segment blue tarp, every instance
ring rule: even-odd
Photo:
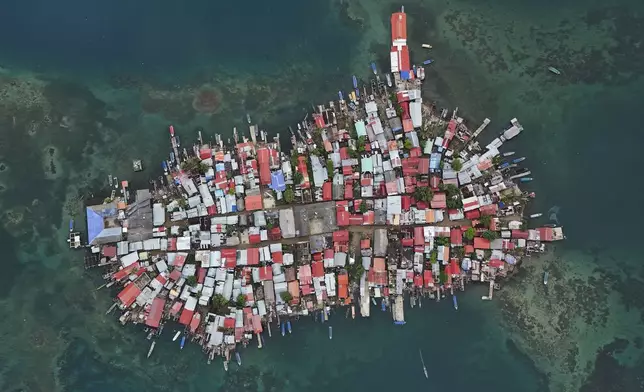
[[[278,169],[278,171],[271,173],[271,181],[270,188],[276,191],[278,191],[282,192],[286,190],[286,188],[284,176],[282,171]]]
[[[400,71],[400,76],[402,80],[409,80],[411,77],[410,71]]]
[[[90,208],[88,206],[86,209],[87,220],[88,234],[88,242],[91,243],[100,235],[104,228],[104,221],[102,216]]]

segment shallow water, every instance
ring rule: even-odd
[[[538,195],[533,211],[544,212],[556,204],[568,238],[552,254],[532,262],[490,302],[480,303],[481,288],[472,288],[459,298],[460,310],[454,311],[449,300],[406,310],[407,326],[397,327],[375,307],[369,320],[346,320],[341,310],[331,317],[335,338],[329,342],[326,326],[303,319],[293,325],[294,335],[267,339],[265,349],[247,348],[242,354],[244,365],[225,374],[219,361],[208,366],[193,344],[180,353],[169,326],[150,360],[145,360],[148,344],[140,330],[120,327],[114,315],[104,315],[114,292],[93,290],[101,284],[98,273],[83,271],[81,255],[64,249],[69,215],[80,212],[78,198],[105,197],[108,173],[141,185],[159,174],[157,162],[167,153],[167,124],[173,123],[185,144],[195,137],[196,126],[208,133],[230,134],[233,126],[243,127],[247,112],[270,132],[281,132],[304,116],[312,103],[336,98],[337,90],[350,88],[350,76],[368,77],[370,60],[386,67],[389,36],[389,14],[399,6],[385,1],[237,3],[199,2],[178,6],[176,2],[113,2],[98,4],[68,0],[56,2],[29,0],[5,6],[0,18],[0,204],[3,216],[0,232],[4,267],[0,280],[0,308],[4,316],[0,326],[0,389],[8,391],[249,390],[390,390],[394,388],[449,388],[453,390],[538,391],[550,390],[627,391],[643,389],[644,272],[636,245],[643,212],[637,202],[641,141],[637,114],[643,92],[642,5],[628,0],[608,6],[600,2],[490,2],[417,0],[406,4],[413,61],[436,60],[427,71],[426,96],[458,110],[475,127],[487,116],[493,121],[482,137],[489,140],[516,116],[526,131],[508,146],[526,159],[535,179],[530,185]],[[215,89],[220,105],[214,114],[195,113],[191,100],[200,88]],[[148,169],[139,175],[131,172],[131,160],[142,157]],[[431,380],[424,380],[417,349],[422,348]],[[543,269],[551,270],[548,292],[540,282]],[[559,78],[546,71],[550,64],[563,70]],[[429,54],[419,47],[425,41],[435,46]]]

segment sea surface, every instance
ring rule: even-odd
[[[633,0],[600,1],[506,0],[410,0],[405,2],[412,61],[436,60],[426,71],[424,99],[458,111],[474,129],[487,117],[493,121],[481,137],[489,141],[516,116],[526,130],[505,148],[525,157],[535,180],[527,187],[538,194],[532,212],[556,212],[568,238],[542,257],[533,259],[488,302],[481,302],[484,287],[469,287],[455,312],[449,301],[423,302],[423,308],[406,309],[407,325],[393,326],[390,315],[373,307],[371,319],[347,319],[342,309],[332,315],[333,341],[328,339],[326,326],[305,317],[294,323],[292,335],[267,337],[263,350],[252,346],[242,351],[243,366],[224,373],[220,360],[208,365],[198,348],[190,343],[182,352],[171,340],[175,326],[168,325],[150,360],[145,358],[149,344],[140,328],[120,326],[115,315],[105,315],[115,293],[100,287],[100,271],[84,271],[82,253],[69,251],[65,242],[70,216],[82,227],[82,200],[109,196],[108,173],[141,187],[160,174],[160,161],[168,152],[167,126],[172,123],[186,145],[203,129],[204,135],[231,135],[233,126],[245,131],[246,112],[269,133],[284,133],[316,104],[337,98],[337,91],[351,89],[351,74],[367,81],[371,60],[382,70],[388,66],[389,15],[401,5],[388,0],[176,1],[0,0],[0,304],[0,391],[368,391],[415,390],[485,391],[644,391],[644,267],[641,250],[643,135],[640,119],[644,89],[644,2]],[[195,95],[209,93],[209,108],[193,104]],[[147,170],[133,174],[132,159],[142,159]],[[430,378],[423,377],[418,350],[422,350]],[[551,271],[547,291],[541,281],[544,270]],[[547,72],[548,65],[561,69],[560,77]],[[421,49],[421,42],[434,45],[431,51]]]

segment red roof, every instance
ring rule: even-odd
[[[340,150],[340,154],[341,160],[344,160],[349,159],[348,148],[346,147],[341,147]]]
[[[491,204],[489,205],[481,206],[480,209],[481,215],[496,215],[498,208],[497,204]]]
[[[475,237],[474,240],[474,248],[479,249],[490,249],[490,241],[484,238],[480,237]]]
[[[471,220],[476,219],[480,217],[480,212],[478,209],[474,209],[476,210],[473,210],[465,212],[465,218]]]
[[[414,278],[414,286],[418,287],[422,287],[423,285],[423,276],[421,275],[415,275]]]
[[[363,239],[360,241],[360,245],[361,249],[366,249],[370,248],[370,239],[366,238],[368,239]]]
[[[194,333],[198,327],[200,323],[201,319],[201,315],[199,313],[195,313],[190,323],[190,331]]]
[[[469,255],[474,252],[474,247],[471,245],[465,245],[464,250],[466,255]]]
[[[323,258],[326,259],[333,259],[334,257],[334,250],[332,249],[325,249],[323,253]]]
[[[125,307],[128,307],[133,304],[136,299],[141,293],[141,291],[135,284],[131,283],[124,288],[117,296],[118,298]]]
[[[264,266],[260,267],[259,272],[260,280],[263,281],[272,280],[273,276],[273,274],[272,267],[268,266]]]
[[[274,263],[282,264],[283,262],[283,253],[281,252],[273,252],[272,255],[272,259]]]
[[[497,268],[503,265],[503,261],[498,259],[491,259],[488,264],[490,267]]]
[[[352,225],[362,225],[363,221],[363,216],[360,214],[352,214],[349,219],[349,224]]]
[[[407,35],[406,14],[403,12],[397,12],[392,14],[391,19],[391,26],[392,42],[400,39],[405,40],[407,39]]]
[[[181,271],[178,269],[174,269],[170,274],[170,276],[169,276],[171,280],[178,281],[181,277]]]
[[[165,304],[165,299],[159,298],[155,298],[152,303],[150,310],[146,318],[145,324],[150,327],[157,328],[159,327],[161,319]]]
[[[440,184],[440,177],[436,176],[431,176],[430,179],[430,187],[433,189],[438,189],[438,188]]]
[[[194,310],[189,310],[184,307],[182,311],[179,319],[179,323],[184,325],[188,325],[192,320],[194,312]]]
[[[261,195],[253,195],[249,196],[246,196],[245,201],[245,206],[247,211],[262,210],[263,208]]]
[[[105,246],[102,248],[102,252],[103,256],[112,258],[116,256],[117,250],[115,246]]]
[[[343,208],[338,208],[336,216],[337,225],[340,226],[345,226],[349,225],[349,213]]]
[[[425,285],[425,287],[429,287],[433,286],[434,282],[432,272],[429,270],[425,270],[423,274],[423,278]]]
[[[259,248],[248,248],[247,251],[247,265],[258,265],[259,263],[260,256],[259,255]]]
[[[187,256],[186,254],[177,254],[174,259],[173,264],[174,267],[177,268],[182,268],[185,263]]]
[[[252,244],[256,244],[261,242],[261,235],[259,234],[253,234],[249,235],[249,243]]]
[[[401,240],[402,246],[409,247],[413,246],[414,244],[414,239],[410,238],[405,238]]]
[[[406,211],[410,209],[411,205],[411,196],[407,195],[403,195],[401,198],[401,204],[402,210]]]
[[[323,200],[325,201],[329,201],[332,200],[332,183],[328,181],[323,184],[322,189]]]
[[[430,203],[431,207],[435,209],[443,209],[447,208],[446,201],[446,194],[444,193],[434,193],[433,197]]]
[[[315,277],[323,277],[324,275],[324,267],[322,262],[312,262],[311,266],[312,268],[312,276]]]
[[[126,277],[130,275],[130,274],[134,269],[139,267],[141,265],[137,262],[135,262],[127,267],[122,269],[118,271],[112,275],[113,279],[117,281],[121,280]]]
[[[259,164],[260,172],[260,184],[267,185],[271,183],[270,164],[269,162],[270,152],[268,148],[261,148],[257,150],[257,155]]]
[[[462,246],[463,243],[462,232],[460,228],[452,228],[450,232],[450,239],[451,245],[456,246]]]
[[[313,116],[317,127],[320,128],[324,128],[325,126],[323,115],[318,113],[314,113]]]
[[[207,268],[205,268],[199,267],[198,272],[198,283],[202,284],[204,283],[207,272]],[[161,276],[160,274],[157,278],[157,280],[159,276]]]
[[[415,227],[414,230],[414,245],[420,246],[424,245],[425,241],[424,236],[424,231],[423,227]]]
[[[352,200],[354,196],[353,188],[353,184],[352,181],[347,181],[347,182],[345,185],[344,199],[348,200]],[[349,169],[352,169],[350,168],[352,167],[348,166]]]
[[[235,318],[230,317],[226,317],[225,319],[224,317],[224,328],[229,329],[231,329],[235,327]]]
[[[458,260],[454,258],[450,260],[451,272],[452,274],[456,275],[460,275],[460,268],[458,264]]]
[[[349,234],[348,230],[338,230],[333,233],[333,241],[336,242],[348,242],[349,240]]]
[[[511,236],[512,238],[523,239],[528,239],[529,237],[529,232],[527,231],[516,230],[512,230],[511,232]]]

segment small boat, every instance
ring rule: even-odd
[[[181,147],[179,146],[181,145],[179,136],[178,135],[175,137],[176,141],[177,147]]]
[[[281,324],[281,332],[282,336],[285,336],[285,324],[283,321]]]
[[[422,48],[428,49],[432,49],[433,48],[432,45],[428,44],[422,44]]]
[[[162,166],[164,174],[165,175],[169,174],[168,173],[168,166],[166,161],[162,161]]]
[[[70,219],[69,224],[69,231],[72,232],[73,232],[74,226],[74,220],[72,219]]]
[[[504,169],[509,167],[510,165],[510,163],[508,162],[503,162],[499,167],[500,169]]]
[[[172,340],[172,341],[176,341],[181,334],[181,331],[177,331]]]
[[[238,364],[238,366],[242,367],[242,363],[241,358],[239,352],[236,351],[235,354],[236,360]]]
[[[292,333],[291,323],[290,320],[287,320],[287,329],[289,334],[293,334]]]
[[[332,326],[329,326],[329,339],[332,340]]]
[[[325,321],[325,314],[323,310],[320,314],[320,319],[323,324]]]
[[[516,158],[511,161],[511,162],[517,164],[515,163],[519,163],[525,160],[527,158],[523,157],[518,157],[520,158]]]
[[[404,325],[407,323],[404,321],[394,321],[394,324],[397,325]]]
[[[533,218],[538,218],[542,216],[544,214],[540,213],[534,213],[536,214],[532,214],[528,217]]]
[[[330,313],[329,313],[330,311],[328,307],[324,310],[324,321],[328,321],[328,320]]]
[[[424,361],[422,354],[422,352],[419,348],[419,352],[423,369],[426,379],[428,379],[428,374]]]
[[[174,152],[170,152],[170,162],[173,163],[175,162],[175,156]]]
[[[355,88],[356,97],[360,97],[360,92],[358,88]]]
[[[392,87],[392,82],[390,74],[387,73],[386,76],[387,83],[388,87]]]
[[[455,295],[451,298],[453,298],[453,305],[455,310],[458,310],[458,306],[457,297]]]
[[[523,183],[532,181],[534,179],[531,177],[524,177],[520,179],[520,182],[524,182]]]
[[[507,152],[502,154],[503,157],[506,157],[511,156],[515,154],[515,152],[511,151],[513,152]]]
[[[185,345],[186,339],[186,335],[182,336],[180,344],[180,349],[183,349]]]
[[[351,309],[352,319],[355,319],[355,306],[352,305]]]
[[[433,61],[432,59],[428,59],[424,61],[423,60],[423,65],[428,65],[434,62]]]
[[[341,91],[338,91],[339,100],[341,101],[345,100],[343,98],[343,95]]]
[[[384,298],[381,302],[381,309],[383,312],[387,310],[386,309]]]
[[[223,363],[225,371],[228,372],[228,361],[224,361]]]
[[[150,357],[155,347],[156,341],[153,341],[148,352],[147,357],[148,358]]]
[[[549,272],[547,271],[544,272],[543,280],[543,284],[545,285],[549,284],[548,283]]]
[[[550,66],[549,68],[548,66],[548,70],[554,74],[559,75],[561,74],[561,71],[554,67]]]
[[[246,115],[248,124],[251,124],[251,118],[248,112]]]
[[[357,85],[358,85],[356,76],[354,74],[352,77],[353,85],[354,89],[357,89]]]
[[[373,61],[371,64],[371,68],[375,76],[377,73],[376,65]]]
[[[169,131],[171,136],[174,136],[174,129],[173,125],[170,125],[169,127]]]

